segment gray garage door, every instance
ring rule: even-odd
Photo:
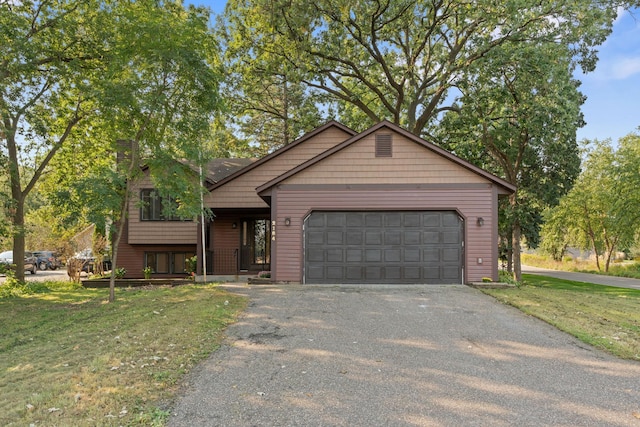
[[[462,283],[463,237],[463,223],[457,213],[452,211],[387,211],[383,212],[314,212],[306,219],[304,231],[305,245],[305,284],[333,284],[340,283],[441,284]]]

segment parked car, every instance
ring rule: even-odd
[[[33,253],[37,258],[37,265],[40,270],[48,270],[46,269],[55,270],[59,268],[63,265],[58,258],[56,253],[52,251],[34,251]]]
[[[32,252],[25,251],[24,265],[24,270],[28,271],[32,274],[36,274],[37,270],[37,259]],[[6,251],[1,253],[0,254],[0,263],[4,264],[8,266],[14,265],[13,251]]]
[[[88,273],[94,273],[96,270],[96,258],[93,253],[91,249],[85,249],[74,254],[70,259],[78,259],[82,261],[82,271]],[[111,269],[111,261],[108,257],[104,257],[102,264],[102,270],[107,271]]]

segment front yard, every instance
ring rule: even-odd
[[[524,312],[541,319],[593,346],[609,352],[621,358],[640,361],[640,290],[604,286],[524,274],[523,279],[524,284],[517,288],[505,289],[488,289],[483,291],[493,296],[502,302],[518,308]]]
[[[206,357],[218,347],[224,327],[233,321],[246,304],[244,299],[221,290],[212,285],[193,285],[147,289],[117,289],[115,304],[106,304],[108,289],[85,289],[66,282],[32,285],[37,293],[0,299],[0,396],[0,426],[55,425],[93,426],[108,425],[163,425],[168,413],[168,406],[177,388],[178,381],[199,361]]]
[[[191,285],[145,289],[117,289],[116,303],[106,304],[108,289],[87,289],[65,282],[48,282],[43,284],[33,284],[18,296],[0,297],[0,396],[0,426],[51,425],[97,426],[106,425],[164,425],[179,382],[189,370],[218,347],[225,327],[246,307],[246,300],[210,285]],[[505,303],[512,305],[618,357],[640,361],[640,291],[580,283],[525,274],[525,283],[518,288],[482,290]]]

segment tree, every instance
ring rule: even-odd
[[[639,135],[629,135],[620,141],[621,145],[618,151],[614,150],[610,140],[590,142],[591,146],[588,152],[583,170],[571,191],[561,199],[560,204],[548,213],[549,220],[543,228],[543,239],[548,241],[545,246],[558,246],[558,236],[564,236],[570,244],[582,249],[589,249],[594,252],[598,270],[601,270],[600,259],[604,259],[604,270],[608,271],[611,259],[617,249],[630,247],[638,236],[640,204],[637,195],[637,189],[630,185],[637,177],[640,164],[640,159],[637,146],[640,139]]]
[[[249,142],[257,156],[262,156],[293,141],[310,129],[317,127],[323,119],[319,106],[320,100],[317,94],[311,93],[301,81],[296,69],[282,62],[268,50],[262,50],[260,45],[255,45],[252,39],[246,37],[247,33],[255,30],[255,26],[260,26],[262,17],[254,16],[249,17],[236,15],[228,9],[227,20],[219,19],[215,29],[217,37],[223,44],[225,73],[224,94],[228,108],[227,119],[234,123],[243,139]]]
[[[306,87],[328,95],[353,117],[376,122],[386,118],[417,135],[426,136],[427,128],[436,122],[443,112],[455,110],[455,95],[450,91],[464,79],[467,68],[482,61],[489,53],[507,43],[535,42],[570,46],[585,70],[591,70],[595,65],[593,46],[602,43],[610,31],[612,21],[616,14],[617,2],[579,1],[539,2],[535,4],[519,0],[466,2],[455,0],[434,1],[430,0],[377,1],[321,0],[311,2],[300,0],[232,0],[228,4],[223,17],[230,22],[247,21],[253,24],[234,30],[252,46],[243,59],[247,63],[267,51],[274,71],[284,68],[294,70]],[[360,127],[363,123],[345,123],[353,127]]]
[[[170,195],[179,202],[171,213],[190,219],[200,212],[199,197],[202,189],[187,162],[204,162],[201,145],[204,137],[209,134],[211,121],[215,112],[221,107],[218,93],[219,73],[217,69],[216,44],[208,28],[208,13],[202,8],[184,8],[178,3],[143,0],[132,3],[122,3],[115,10],[117,17],[112,23],[113,36],[104,72],[109,77],[94,87],[100,107],[100,114],[95,116],[86,137],[95,147],[99,147],[103,157],[92,166],[76,175],[73,183],[69,186],[67,211],[77,215],[84,209],[87,218],[101,226],[107,218],[114,221],[112,255],[113,268],[111,277],[109,301],[113,301],[119,244],[129,206],[133,184],[140,175],[143,163],[154,180],[161,195]],[[120,161],[116,164],[116,152],[120,154]]]
[[[516,280],[520,280],[520,261],[521,239],[525,235],[529,247],[536,247],[539,240],[539,230],[544,209],[557,204],[560,197],[568,191],[579,172],[580,161],[576,139],[576,131],[582,124],[581,105],[584,97],[578,92],[578,82],[573,80],[570,53],[562,45],[521,42],[517,44],[504,44],[486,55],[481,66],[467,69],[468,77],[458,87],[461,93],[459,111],[447,114],[442,123],[434,132],[446,148],[503,177],[518,188],[502,205],[503,219],[501,233],[507,242],[509,266]]]
[[[106,21],[109,9],[105,4],[93,0],[48,2],[42,1],[6,1],[0,1],[0,141],[2,148],[2,157],[7,159],[10,194],[5,206],[13,240],[14,259],[17,266],[16,275],[19,280],[24,280],[23,259],[25,244],[24,231],[25,201],[57,152],[73,135],[77,126],[91,114],[93,109],[91,88],[97,77],[96,72],[102,63]]]

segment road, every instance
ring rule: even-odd
[[[563,271],[546,269],[528,266],[522,266],[522,273],[541,275],[561,279],[587,283],[599,284],[602,285],[635,289],[640,289],[640,280],[638,279],[610,276],[587,273],[580,273]]]

